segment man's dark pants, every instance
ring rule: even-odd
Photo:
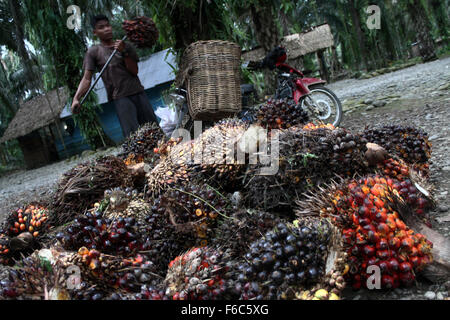
[[[139,126],[149,122],[153,122],[157,123],[157,120],[148,98],[144,91],[138,94],[114,100],[114,103],[118,117],[120,122],[124,137],[126,138],[132,133],[136,131],[139,127]]]

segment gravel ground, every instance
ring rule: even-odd
[[[45,198],[50,195],[59,179],[63,173],[71,169],[80,163],[95,159],[97,157],[105,155],[114,155],[119,153],[120,148],[111,148],[107,150],[96,152],[90,151],[86,152],[81,156],[75,159],[58,162],[47,166],[32,170],[19,170],[5,175],[0,178],[0,221],[2,221],[10,211],[21,206],[26,202],[35,201]]]
[[[365,80],[347,79],[328,85],[343,102],[344,112],[342,126],[354,130],[362,130],[367,125],[399,123],[421,127],[428,133],[433,144],[431,179],[436,188],[435,195],[438,205],[437,209],[431,214],[434,219],[433,227],[447,237],[450,237],[450,198],[448,194],[450,190],[450,160],[448,156],[450,149],[450,128],[447,122],[450,117],[450,57],[440,60],[411,67]],[[94,154],[90,154],[71,161],[64,161],[41,168],[28,171],[23,170],[8,174],[0,178],[0,222],[13,209],[27,202],[41,199],[49,195],[62,174],[79,163],[107,154],[118,154],[119,147]],[[421,299],[444,299],[450,295],[450,280],[445,284],[432,284],[423,279],[418,279],[416,287],[409,289],[399,289],[388,291],[373,291],[361,290],[357,292],[348,289],[344,295],[346,299],[394,299],[398,300]]]

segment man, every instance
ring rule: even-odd
[[[114,103],[124,136],[127,137],[133,132],[137,130],[139,126],[148,122],[157,122],[156,118],[143,87],[138,77],[138,63],[139,59],[133,46],[121,40],[113,41],[112,28],[107,17],[103,15],[97,15],[92,18],[91,23],[94,31],[93,32],[100,40],[100,44],[90,47],[85,56],[83,65],[84,75],[80,83],[77,91],[74,97],[71,109],[74,114],[79,113],[81,107],[80,101],[90,87],[93,74],[97,69],[101,70],[112,53],[114,49],[118,50],[103,74],[102,77],[108,96],[108,101],[114,101]]]

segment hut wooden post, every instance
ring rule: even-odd
[[[5,147],[3,143],[2,146],[0,148],[0,158],[2,165],[6,166],[7,163],[6,160]]]
[[[60,126],[60,122],[59,115],[55,115],[55,114],[52,107],[51,108],[51,104],[50,100],[46,94],[45,96],[47,103],[48,106],[52,114],[55,118],[55,123],[59,138],[63,146],[64,152],[66,157],[68,157],[68,154],[67,149],[65,145],[63,137]],[[60,104],[61,102],[58,90],[56,90],[56,92],[58,99],[58,103]]]
[[[325,58],[324,55],[324,49],[321,49],[316,52],[317,57],[319,64],[321,77],[327,81],[328,83],[330,80],[330,76],[328,68],[326,64]]]

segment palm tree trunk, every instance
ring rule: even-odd
[[[448,18],[446,18],[447,14],[446,6],[444,5],[444,1],[438,0],[430,0],[431,9],[432,9],[441,37],[446,38],[448,37]]]
[[[435,51],[435,47],[434,42],[431,35],[431,24],[426,14],[425,13],[425,9],[422,4],[420,0],[413,0],[407,2],[407,8],[412,20],[413,25],[416,32],[417,41],[419,42],[419,51],[422,58],[423,62],[426,62],[437,58]]]
[[[27,79],[32,82],[34,88],[35,81],[35,77],[33,71],[33,65],[25,45],[23,27],[22,28],[23,23],[23,19],[21,19],[20,12],[19,2],[15,0],[8,0],[8,2],[13,21],[15,31],[15,35],[17,47],[17,52],[21,59],[25,72]]]
[[[361,28],[361,21],[360,16],[355,3],[355,0],[348,0],[348,7],[349,7],[352,18],[352,19],[354,30],[356,34],[359,46],[360,55],[364,64],[365,69],[369,71],[369,65],[367,60],[368,54],[366,47],[366,43],[365,41],[363,32]]]
[[[278,30],[276,24],[272,6],[268,0],[268,3],[258,5],[252,4],[250,6],[250,11],[257,41],[263,48],[267,52],[271,51],[279,42]],[[273,71],[264,71],[265,83],[264,94],[269,95],[274,94],[276,87],[276,77]]]

